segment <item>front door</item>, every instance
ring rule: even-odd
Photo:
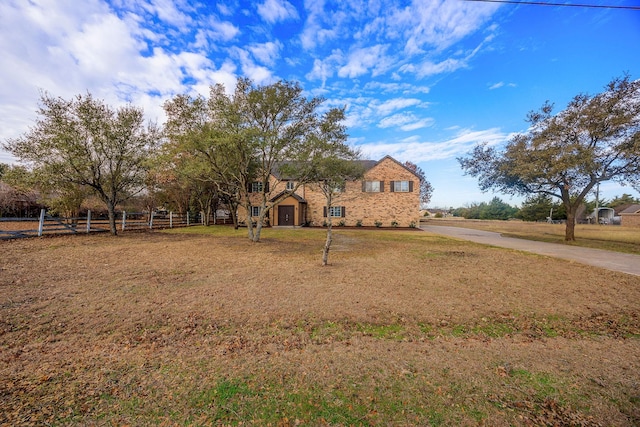
[[[282,205],[278,207],[278,225],[283,226],[291,226],[295,225],[294,220],[294,214],[295,210],[294,206],[288,205]]]

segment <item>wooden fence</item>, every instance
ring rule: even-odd
[[[108,219],[101,217],[92,218],[91,211],[87,212],[87,217],[69,218],[54,217],[47,214],[45,209],[41,209],[39,218],[0,218],[0,239],[12,239],[57,234],[71,234],[101,232],[109,232],[110,228]],[[119,231],[175,228],[201,224],[201,216],[179,215],[172,212],[160,214],[155,212],[147,213],[132,213],[124,211],[118,214],[116,226]]]

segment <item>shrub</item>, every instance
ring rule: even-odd
[[[398,222],[394,220],[391,222],[391,226],[394,227],[398,227]]]
[[[435,214],[435,218],[443,218],[443,214],[439,212]]]
[[[374,223],[375,226],[379,228],[382,226],[382,222],[378,220],[377,219]]]
[[[338,226],[343,227],[346,225],[346,221],[343,219],[341,219],[338,224]]]
[[[360,220],[359,218],[356,222],[356,227],[361,227],[363,226],[361,218]]]
[[[409,225],[410,228],[416,228],[416,223],[415,221],[411,221]]]

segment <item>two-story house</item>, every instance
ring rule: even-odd
[[[347,182],[343,190],[336,194],[332,208],[327,212],[325,195],[313,184],[300,185],[293,194],[286,196],[286,191],[295,189],[296,183],[279,176],[271,176],[270,184],[271,202],[279,201],[271,213],[269,220],[270,225],[279,226],[300,226],[304,225],[319,226],[325,224],[329,215],[335,224],[371,226],[379,224],[384,227],[397,226],[401,227],[414,226],[419,223],[420,198],[419,191],[420,187],[419,178],[415,173],[390,156],[386,156],[379,161],[366,160],[360,161],[365,170],[363,180]],[[247,213],[241,208],[238,213],[238,217],[241,222],[247,220]],[[255,219],[259,212],[257,204],[252,207],[251,217]]]

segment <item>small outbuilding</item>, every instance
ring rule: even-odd
[[[634,204],[619,212],[621,220],[621,225],[625,226],[634,227],[640,227],[640,204]]]
[[[590,223],[594,223],[598,222],[600,224],[613,224],[617,222],[616,219],[617,219],[614,208],[605,207],[601,207],[594,210],[587,218]]]

